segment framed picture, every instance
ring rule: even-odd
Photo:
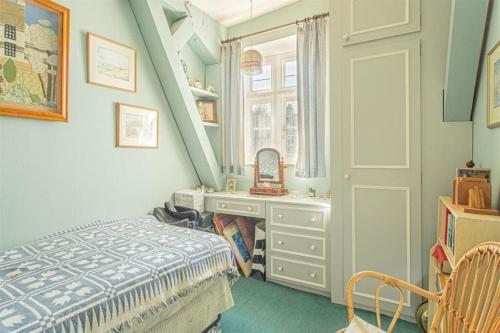
[[[158,148],[158,112],[157,110],[121,103],[117,103],[116,108],[116,146],[119,147],[142,148]]]
[[[89,32],[87,35],[87,77],[88,83],[94,84],[117,89],[132,92],[136,92],[136,50],[127,46]]]
[[[216,102],[217,101],[213,100],[199,99],[201,100],[197,100],[197,103],[198,111],[203,122],[217,123],[217,107]]]
[[[226,192],[229,192],[234,193],[236,190],[236,183],[237,183],[236,179],[227,179],[226,184]]]
[[[69,30],[70,10],[50,0],[26,0],[24,1],[0,1],[0,37],[2,41],[0,45],[0,115],[59,121],[68,121],[68,72],[69,50]]]
[[[488,54],[487,65],[487,93],[488,104],[487,117],[488,127],[491,128],[500,127],[500,46],[500,40],[496,44]]]
[[[234,223],[223,229],[223,233],[227,241],[229,242],[236,259],[245,277],[251,276],[252,258],[245,244],[245,242],[237,225]]]

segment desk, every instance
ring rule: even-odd
[[[271,196],[251,195],[246,192],[229,193],[225,192],[205,193],[205,211],[235,215],[261,219],[266,220],[266,276],[267,280],[305,291],[330,296],[330,268],[329,245],[330,209],[330,200],[291,196]]]

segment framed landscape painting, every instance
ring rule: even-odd
[[[496,43],[496,44],[488,54],[487,65],[487,82],[488,80],[487,89],[487,97],[488,101],[487,106],[488,110],[487,111],[488,115],[487,119],[489,128],[494,128],[500,126],[500,46],[500,41]]]
[[[132,92],[136,92],[136,50],[127,46],[97,35],[91,33],[87,33],[87,72],[88,82],[94,84],[117,89]]]
[[[158,110],[152,109],[121,103],[117,103],[116,108],[116,147],[143,148],[158,148]]]
[[[0,38],[4,38],[0,44],[0,115],[59,121],[68,121],[68,73],[69,51],[69,25],[70,13],[68,9],[50,0],[0,0]]]

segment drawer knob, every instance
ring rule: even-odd
[[[312,250],[316,250],[317,248],[317,246],[313,245],[311,245],[310,248]]]
[[[278,266],[278,271],[283,271],[283,267],[282,266]]]
[[[342,37],[342,38],[344,41],[348,41],[350,38],[349,34],[344,34]]]
[[[311,224],[312,223],[315,223],[316,221],[316,217],[315,219],[314,217],[310,219]]]
[[[284,217],[282,214],[278,214],[278,218],[281,219]]]
[[[283,245],[285,243],[283,241],[279,240],[278,243],[279,245]]]
[[[310,273],[310,277],[312,278],[316,278],[316,273]]]
[[[221,204],[221,208],[226,208],[226,204]]]
[[[250,207],[247,207],[248,212],[249,211],[252,211],[252,207],[248,206]]]

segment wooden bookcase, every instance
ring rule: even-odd
[[[452,203],[452,198],[443,196],[438,199],[437,243],[431,248],[429,255],[429,290],[432,292],[440,292],[444,287],[446,277],[442,274],[441,269],[433,255],[435,249],[439,244],[443,249],[447,259],[448,270],[452,270],[460,258],[470,249],[482,243],[489,241],[500,241],[500,216],[495,216],[465,213],[456,205]],[[429,302],[429,308],[428,312],[429,322],[429,330],[437,307],[433,302]],[[450,223],[454,225],[448,229]],[[448,237],[451,232],[451,238]]]

